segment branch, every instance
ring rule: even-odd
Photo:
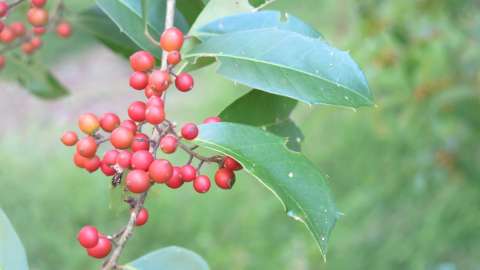
[[[124,267],[118,265],[118,261],[123,250],[129,238],[133,233],[135,225],[135,221],[138,214],[142,208],[147,196],[148,191],[141,194],[137,200],[134,208],[130,215],[130,218],[122,233],[117,242],[117,246],[113,250],[111,255],[103,265],[102,270],[125,269]],[[165,29],[169,28],[173,26],[175,11],[175,0],[167,0],[166,14],[165,25]],[[165,69],[167,66],[166,58],[167,54],[163,51],[162,58],[162,69]],[[154,129],[152,137],[153,141],[157,141],[162,134],[157,133],[157,129]],[[154,147],[151,147],[150,152],[154,154]]]
[[[148,192],[146,192],[141,194],[136,203],[134,208],[130,215],[130,218],[128,222],[116,243],[117,245],[109,258],[103,265],[102,270],[112,270],[117,268],[117,264],[120,256],[128,240],[133,233],[133,230],[135,226],[135,221],[138,214],[143,207]]]

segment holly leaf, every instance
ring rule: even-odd
[[[108,18],[105,13],[96,6],[94,6],[78,14],[78,25],[87,32],[94,36],[98,40],[115,52],[125,57],[128,57],[136,51],[140,49],[128,36],[118,30],[118,28],[113,21]]]
[[[263,128],[268,131],[288,139],[287,147],[295,151],[300,151],[300,144],[304,137],[301,131],[290,118],[290,114],[297,105],[297,101],[289,98],[272,94],[257,90],[253,90],[236,100],[221,112],[219,116],[225,121],[245,124]]]
[[[321,38],[321,34],[316,30],[298,18],[292,15],[286,13],[284,14],[278,11],[262,11],[258,12],[249,12],[231,16],[224,17],[210,22],[198,29],[197,33],[197,37],[204,40],[210,37],[229,33],[243,31],[259,29],[274,28],[294,32],[314,38]]]
[[[68,92],[64,86],[58,81],[44,65],[32,61],[27,63],[15,57],[10,57],[8,62],[7,79],[10,80],[17,80],[20,85],[34,95],[44,99],[56,99],[64,96],[68,94]]]
[[[1,207],[0,209],[0,269],[4,269],[27,270],[29,269],[26,255],[25,250],[16,232],[8,218]]]
[[[177,0],[176,2],[176,6],[182,13],[189,24],[189,25],[193,25],[193,24],[200,14],[203,9],[204,9],[205,5],[201,0]]]
[[[327,104],[351,107],[369,106],[373,105],[373,97],[363,73],[347,52],[341,51],[331,46],[323,39],[313,38],[294,32],[271,28],[229,33],[212,37],[197,46],[185,56],[185,58],[216,57],[220,63],[217,72],[231,80],[259,90],[292,98],[310,104]]]
[[[120,30],[122,32],[132,40],[137,46],[154,54],[157,58],[161,58],[161,49],[156,45],[151,43],[144,33],[144,27],[141,4],[141,1],[135,0],[96,0],[97,4],[100,8],[117,26]],[[159,38],[164,29],[164,25],[166,4],[165,1],[150,1],[149,3],[147,23],[150,34],[156,39],[159,40]],[[183,32],[187,32],[189,28],[188,22],[179,10],[177,10],[175,18],[175,26],[182,30]]]
[[[189,35],[195,35],[196,31],[202,26],[217,18],[236,14],[246,12],[251,12],[255,9],[249,2],[248,0],[210,0],[202,11],[197,18],[195,22],[192,26]]]
[[[172,246],[155,251],[143,256],[127,265],[126,269],[151,270],[209,270],[209,266],[202,257],[192,251],[185,249],[180,247]]]
[[[286,147],[284,139],[258,128],[241,124],[225,123],[205,124],[200,126],[199,137],[195,140],[197,144],[232,157],[239,161],[247,172],[253,176],[263,184],[281,201],[288,216],[303,223],[312,234],[319,246],[323,256],[327,253],[327,242],[338,217],[338,213],[334,203],[333,198],[323,176],[312,163],[300,153],[291,151]]]

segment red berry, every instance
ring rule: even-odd
[[[221,168],[219,169],[218,169],[215,175],[215,181],[218,187],[222,188],[223,189],[231,189],[233,186],[235,182],[235,174],[230,170],[225,168]]]
[[[149,174],[152,179],[156,182],[159,183],[163,183],[167,181],[171,178],[173,174],[173,170],[174,170],[171,164],[168,160],[161,159],[159,160],[154,160],[150,165],[149,170]]]
[[[124,149],[129,148],[133,141],[134,137],[134,131],[133,133],[130,129],[123,127],[118,127],[112,132],[110,140],[112,145],[116,148],[120,149]]]
[[[128,114],[131,119],[137,122],[141,122],[145,120],[145,115],[146,105],[144,102],[138,101],[132,102],[128,109]]]
[[[39,38],[41,37],[33,37],[30,41],[30,42],[34,48],[35,49],[37,49],[41,47],[43,43],[41,39]]]
[[[134,139],[131,146],[132,151],[134,152],[142,150],[149,150],[150,147],[149,138],[148,136],[142,133],[137,133],[134,137]]]
[[[145,72],[146,72],[152,69],[155,65],[155,59],[153,55],[150,52],[146,51],[138,51],[136,52],[130,56],[130,62],[131,66],[134,71]]]
[[[198,135],[199,129],[198,131],[198,127],[194,124],[192,123],[188,123],[184,125],[181,130],[182,137],[187,140],[191,140],[195,139]]]
[[[174,153],[176,150],[178,141],[177,138],[172,135],[165,135],[160,141],[160,147],[164,153],[171,154],[169,153]]]
[[[138,128],[136,123],[132,120],[128,119],[122,122],[120,126],[126,128],[130,130],[134,133],[136,133],[137,129]]]
[[[144,91],[145,96],[146,98],[150,98],[155,96],[159,97],[162,94],[157,92],[149,85],[148,84]]]
[[[59,37],[63,38],[67,38],[71,36],[72,32],[72,28],[70,24],[70,23],[64,21],[64,22],[59,23],[56,28],[56,32]]]
[[[148,174],[145,171],[141,170],[132,170],[127,174],[126,181],[127,189],[133,193],[142,193],[148,190],[150,186],[150,182]]]
[[[204,175],[200,175],[194,180],[193,185],[194,189],[199,193],[205,193],[209,191],[211,185],[209,177]]]
[[[181,54],[177,51],[172,51],[168,53],[167,59],[167,63],[170,65],[177,65],[181,60]]]
[[[77,235],[77,240],[79,241],[80,245],[84,247],[85,248],[91,248],[95,247],[98,243],[99,239],[99,234],[96,228],[92,226],[87,225],[83,227],[82,228]]]
[[[232,171],[242,170],[241,169],[243,168],[241,164],[239,163],[234,159],[230,157],[226,156],[224,159],[223,163],[223,167]]]
[[[166,71],[159,70],[155,70],[150,74],[149,81],[149,85],[153,88],[151,89],[157,92],[162,92],[166,90],[169,87],[170,83],[170,76],[168,72]]]
[[[40,36],[46,33],[46,28],[42,26],[38,26],[40,27],[33,27],[33,33],[36,35]]]
[[[182,32],[177,28],[175,27],[171,27],[163,32],[160,39],[160,45],[162,49],[169,52],[172,51],[180,51],[184,41],[184,36]]]
[[[87,171],[91,173],[97,171],[101,164],[100,158],[97,156],[94,157],[85,161],[84,163],[84,167]]]
[[[43,26],[47,24],[48,22],[49,17],[48,12],[47,10],[40,8],[39,8],[34,7],[30,9],[27,14],[27,18],[31,25],[36,26]]]
[[[129,85],[133,88],[137,90],[142,90],[146,88],[149,82],[149,77],[147,73],[135,71],[130,77],[129,81]]]
[[[101,170],[105,176],[111,176],[115,175],[116,171],[113,168],[106,164],[102,162],[101,166],[100,167]]]
[[[148,220],[149,216],[148,212],[146,208],[142,208],[139,212],[136,218],[135,223],[136,226],[141,226],[145,224]]]
[[[203,122],[204,124],[217,123],[222,121],[220,117],[216,116],[218,117],[210,117],[206,118]]]
[[[120,123],[120,119],[117,114],[111,113],[106,113],[102,115],[99,122],[102,129],[107,132],[112,132],[115,128],[119,127]]]
[[[145,117],[146,121],[150,123],[150,124],[157,125],[161,123],[165,120],[165,113],[163,107],[157,106],[148,106],[145,112]]]
[[[26,30],[25,25],[21,22],[15,22],[11,24],[10,23],[10,28],[14,33],[17,37],[23,36],[26,32]]]
[[[118,163],[118,165],[125,169],[130,168],[131,166],[131,159],[132,155],[131,152],[124,150],[120,151],[119,151],[116,162]]]
[[[139,150],[141,151],[134,152],[131,159],[131,167],[134,169],[147,171],[150,165],[153,161],[153,156],[149,151],[143,150]]]
[[[78,121],[78,125],[80,129],[80,130],[89,135],[93,134],[99,128],[100,124],[95,114],[89,113],[85,113],[80,116]]]
[[[189,182],[194,180],[197,176],[197,172],[196,168],[189,164],[182,167],[181,168],[181,172],[182,178],[185,182]]]
[[[11,27],[5,26],[3,30],[0,33],[0,41],[6,44],[8,44],[14,41],[16,37],[15,33],[9,28]]]
[[[102,162],[107,165],[113,165],[117,162],[117,158],[120,152],[114,149],[105,152],[103,157]]]
[[[167,186],[173,189],[176,189],[182,186],[183,184],[183,182],[180,168],[178,167],[174,167],[173,170],[172,175],[168,180],[166,183]]]
[[[80,168],[84,168],[84,166],[85,162],[89,159],[88,158],[84,157],[77,152],[76,151],[73,157],[73,160],[75,165]]]
[[[47,0],[31,0],[31,3],[33,6],[41,8],[42,7],[46,4]]]
[[[186,92],[190,91],[193,87],[194,83],[193,79],[191,75],[187,73],[182,73],[178,74],[175,80],[175,84],[178,90],[183,91],[181,92]]]
[[[157,96],[153,96],[149,98],[147,102],[147,107],[150,106],[164,107],[164,103],[161,97]]]
[[[88,158],[92,158],[94,157],[98,147],[96,142],[94,138],[90,136],[88,136],[78,141],[77,146],[77,152],[84,157]]]
[[[105,237],[101,236],[100,236],[98,240],[98,241],[97,245],[92,248],[88,248],[87,251],[88,255],[92,257],[100,259],[106,257],[110,252],[112,248],[112,245],[109,239]]]
[[[35,49],[31,42],[26,42],[21,45],[21,47],[22,51],[26,54],[29,55],[33,53],[34,53]]]
[[[62,143],[67,146],[72,146],[76,144],[78,140],[78,137],[76,133],[72,131],[68,131],[64,133],[61,138]]]
[[[5,1],[0,1],[0,18],[6,16],[8,12],[9,8],[9,6],[7,2]]]

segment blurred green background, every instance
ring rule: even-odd
[[[301,224],[287,218],[276,198],[254,179],[242,172],[233,191],[226,192],[216,189],[205,195],[196,195],[188,184],[176,191],[158,187],[146,203],[151,215],[150,222],[135,233],[123,256],[124,263],[163,246],[179,245],[196,251],[208,261],[212,269],[250,270],[267,269],[433,269],[437,270],[480,269],[480,15],[479,1],[427,0],[409,1],[349,0],[277,0],[270,8],[288,11],[315,26],[336,46],[349,51],[364,70],[376,97],[376,107],[356,111],[334,107],[300,105],[293,114],[305,134],[304,151],[325,174],[336,198],[338,207],[344,214],[333,231],[326,264],[322,259],[314,241]],[[31,269],[97,269],[100,263],[88,257],[75,240],[77,231],[85,224],[94,224],[107,233],[125,224],[126,214],[109,207],[121,203],[110,199],[109,179],[98,173],[91,175],[75,168],[70,160],[74,150],[63,147],[58,138],[64,130],[76,128],[76,117],[87,110],[99,114],[110,110],[125,116],[129,101],[142,96],[128,89],[129,64],[103,47],[78,29],[75,38],[65,43],[50,39],[51,44],[40,57],[51,63],[54,74],[73,91],[69,97],[53,102],[40,101],[13,84],[0,80],[2,94],[0,110],[4,115],[0,132],[0,183],[1,187],[0,204],[16,228],[27,250]],[[188,95],[171,94],[167,112],[180,123],[191,120],[199,122],[204,118],[217,113],[246,91],[212,75],[215,67],[194,73],[198,87]],[[70,0],[66,3],[74,10],[87,6],[90,1]]]

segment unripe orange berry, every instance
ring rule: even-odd
[[[78,125],[81,131],[82,131],[86,134],[90,135],[94,134],[97,129],[99,128],[100,124],[96,115],[92,113],[85,113],[80,116],[78,121]]]

